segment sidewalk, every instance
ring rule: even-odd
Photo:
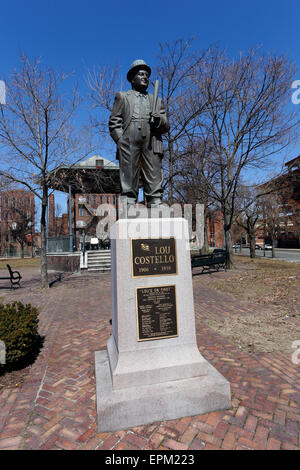
[[[201,285],[201,275],[193,279],[194,290],[197,338],[199,349],[206,359],[230,381],[232,394],[232,408],[228,410],[147,425],[111,433],[97,433],[95,397],[94,352],[106,348],[106,343],[111,331],[109,320],[111,316],[110,275],[70,276],[46,291],[40,290],[38,269],[32,268],[23,271],[22,289],[13,291],[1,289],[0,296],[5,296],[5,301],[18,300],[40,307],[40,334],[45,336],[44,347],[21,388],[4,389],[0,394],[0,449],[94,449],[101,450],[172,449],[176,450],[215,449],[300,449],[300,365],[292,365],[291,355],[279,353],[247,354],[242,352],[207,326],[204,321],[212,311],[214,316],[221,315],[248,313],[255,310],[257,306],[241,303],[226,295]]]

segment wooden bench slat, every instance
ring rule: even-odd
[[[203,273],[206,268],[210,271],[212,267],[217,267],[218,272],[221,266],[223,268],[226,270],[227,257],[227,253],[225,250],[217,249],[210,254],[202,255],[195,255],[191,257],[191,266],[192,268],[197,267],[203,267],[202,271]]]

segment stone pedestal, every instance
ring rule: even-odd
[[[231,407],[229,383],[199,354],[196,341],[191,268],[187,222],[181,218],[156,218],[152,219],[120,219],[112,228],[111,238],[112,276],[112,334],[108,341],[107,350],[96,352],[96,381],[98,424],[99,432],[119,430],[162,420],[172,419],[204,413],[214,410],[225,409]],[[173,239],[174,258],[155,253],[170,250],[169,239]],[[134,252],[136,246],[141,247],[142,252]],[[142,304],[140,293],[145,296]],[[160,243],[157,249],[156,245],[158,239]],[[169,290],[174,297],[168,296]]]

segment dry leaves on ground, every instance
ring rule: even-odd
[[[282,317],[282,315],[274,312],[265,312],[260,315],[233,315],[224,319],[210,320],[206,324],[234,344],[243,351],[250,353],[279,351],[288,353],[292,351],[292,342],[300,339],[300,326],[293,323],[289,317]]]
[[[207,324],[242,350],[248,352],[272,352],[277,351],[292,352],[292,342],[300,339],[300,265],[281,261],[259,260],[252,261],[243,259],[241,261],[237,259],[234,268],[230,271],[221,275],[217,274],[210,281],[212,287],[231,295],[238,300],[257,305],[256,313],[252,314],[231,315],[225,318],[219,318],[209,319]]]

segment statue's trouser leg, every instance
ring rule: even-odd
[[[125,135],[123,135],[118,143],[119,156],[120,170],[120,181],[121,185],[122,195],[128,197],[128,204],[133,204],[137,201],[138,195],[139,185],[140,163],[140,145],[133,140],[129,130]]]
[[[163,177],[162,168],[162,156],[154,153],[149,147],[150,137],[150,125],[148,130],[143,129],[146,135],[142,137],[141,132],[141,128],[137,122],[133,122],[129,126],[118,143],[120,170],[120,179],[122,191],[122,195],[127,196],[129,204],[134,204],[138,197],[140,174],[141,174],[145,196],[149,204],[156,204],[161,202]]]
[[[162,155],[153,153],[153,152],[148,145],[144,145],[142,150],[141,167],[141,174],[144,187],[144,192],[146,199],[149,204],[157,204],[161,203],[162,193],[163,193],[162,186],[163,181],[162,164]]]

